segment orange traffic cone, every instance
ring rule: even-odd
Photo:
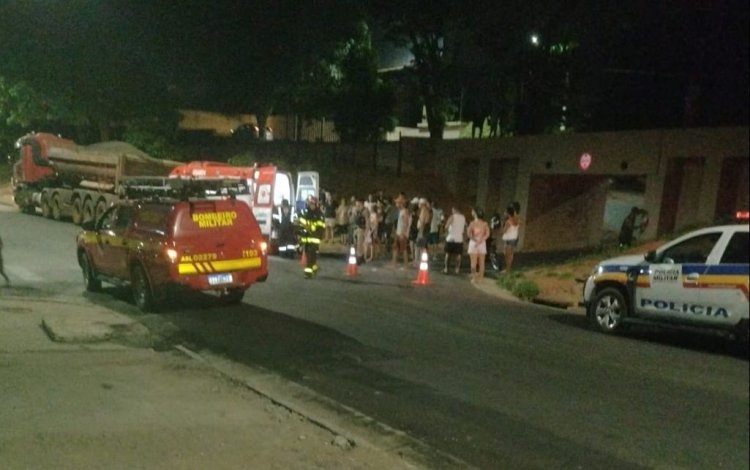
[[[419,285],[430,285],[428,270],[429,264],[428,262],[429,258],[427,251],[423,250],[421,255],[418,274],[417,278],[413,282],[414,284]]]
[[[347,271],[347,276],[358,276],[358,267],[357,263],[355,247],[351,245],[349,253]]]
[[[306,252],[303,247],[302,253],[300,259],[300,265],[304,267],[305,266],[307,265],[307,259]]]

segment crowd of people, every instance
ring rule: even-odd
[[[500,271],[500,263],[496,261],[498,254],[503,253],[503,272],[510,272],[518,240],[521,222],[519,217],[520,207],[517,202],[510,204],[502,215],[495,213],[490,222],[486,221],[482,209],[472,208],[469,222],[456,204],[446,214],[436,201],[423,197],[414,197],[410,199],[402,192],[393,197],[385,197],[381,190],[366,197],[334,198],[328,191],[321,191],[320,204],[325,223],[323,243],[336,243],[354,247],[358,265],[377,260],[390,260],[392,268],[399,266],[403,269],[418,265],[423,252],[434,261],[442,259],[445,273],[460,271],[463,253],[469,254],[472,280],[484,278],[488,256],[492,261],[492,266]]]

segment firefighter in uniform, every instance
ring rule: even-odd
[[[299,239],[300,243],[303,247],[307,261],[304,271],[306,277],[309,278],[318,272],[317,258],[317,254],[320,242],[325,230],[325,223],[323,214],[318,205],[317,198],[312,196],[307,199],[306,209],[300,214],[298,221],[300,235]]]
[[[288,200],[283,198],[281,206],[279,209],[279,251],[282,256],[289,257],[294,256],[296,248],[295,229],[292,217],[292,209]]]

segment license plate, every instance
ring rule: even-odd
[[[233,282],[233,278],[231,273],[224,274],[214,274],[208,276],[208,283],[213,286],[214,285],[227,284]]]

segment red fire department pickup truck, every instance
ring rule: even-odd
[[[194,290],[216,291],[227,303],[240,302],[245,292],[253,283],[265,281],[267,277],[267,243],[262,236],[259,226],[247,204],[233,198],[211,200],[204,198],[180,200],[169,198],[122,200],[109,208],[98,221],[85,223],[77,239],[78,260],[87,290],[94,291],[100,289],[102,281],[118,285],[131,285],[134,302],[141,310],[150,311],[163,303],[172,287],[179,286]]]

